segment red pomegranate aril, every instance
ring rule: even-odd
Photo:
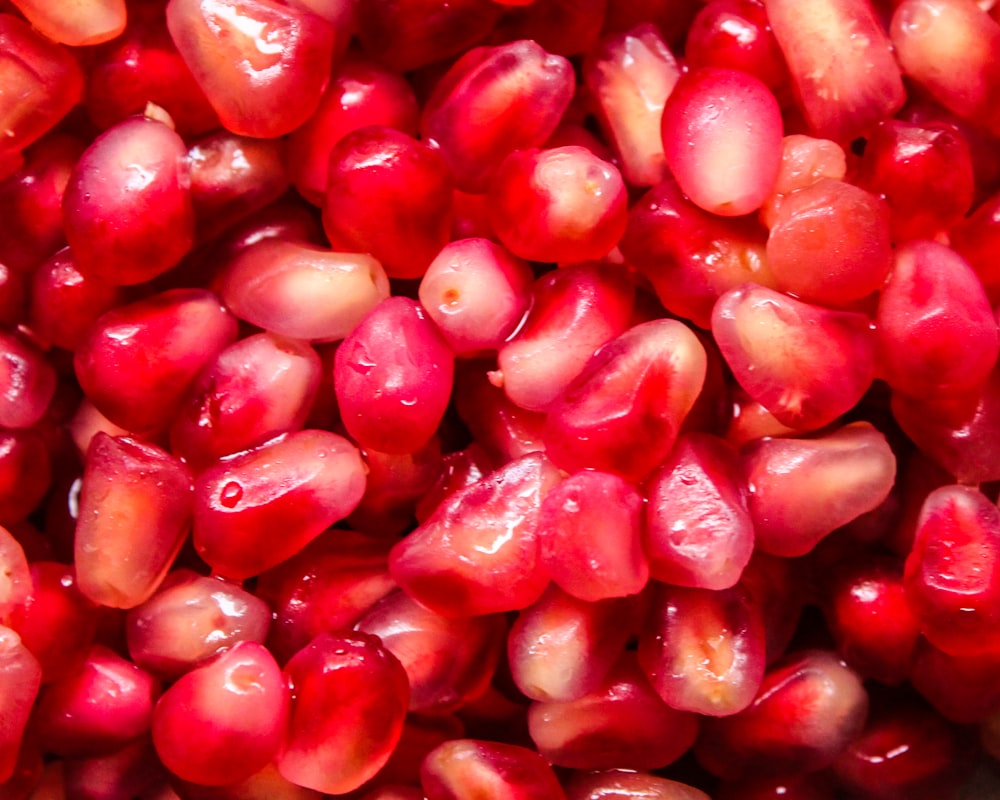
[[[111,754],[150,730],[154,706],[161,692],[160,682],[149,673],[102,645],[95,645],[78,671],[64,679],[45,685],[33,713],[32,724],[44,751],[68,758],[88,757]]]
[[[351,528],[381,537],[389,537],[400,534],[412,527],[418,503],[436,483],[441,474],[443,463],[441,452],[441,443],[437,437],[433,437],[424,447],[411,454],[388,454],[368,449],[363,453],[367,472],[365,495],[346,521]]]
[[[782,101],[790,89],[788,69],[772,30],[764,5],[756,0],[711,0],[696,16],[688,29],[684,50],[687,62],[692,68],[715,67],[742,70],[761,80]]]
[[[724,294],[716,304],[712,317],[712,331],[721,352],[740,385],[784,424],[801,430],[811,430],[825,426],[855,406],[870,386],[875,370],[875,338],[869,318],[860,313],[827,309],[804,302],[756,284],[746,284]]]
[[[0,263],[18,272],[26,272],[54,253],[65,243],[63,224],[62,199],[74,166],[85,148],[85,143],[76,137],[54,132],[42,139],[26,151],[26,161],[24,166],[0,184],[0,213],[6,224],[0,230]]]
[[[258,574],[293,556],[328,527],[348,515],[357,505],[363,495],[365,483],[364,465],[356,447],[344,437],[322,430],[298,431],[220,463],[201,473],[195,481],[193,542],[199,555],[217,574],[234,579],[244,579]]]
[[[455,405],[459,416],[475,439],[477,447],[487,452],[492,462],[502,464],[531,452],[544,451],[541,434],[546,415],[523,409],[513,403],[501,388],[494,385],[490,380],[490,374],[480,362],[474,362],[467,368],[463,369],[460,363],[456,377]]]
[[[524,747],[504,743],[464,739],[454,739],[437,747],[427,755],[420,769],[420,782],[426,800],[464,800],[471,797],[503,797],[512,800],[564,800],[565,795],[554,772],[544,758],[537,753]]]
[[[913,241],[896,248],[892,273],[880,297],[876,321],[880,373],[896,391],[919,398],[944,398],[976,392],[983,387],[996,363],[1000,345],[996,318],[979,281],[967,263],[949,247],[929,241]]]
[[[543,150],[527,149],[515,151],[501,162],[491,183],[487,200],[490,224],[502,243],[515,255],[533,261],[569,264],[601,259],[616,246],[625,230],[627,219],[627,199],[625,185],[616,167],[598,157],[585,147],[567,146]]]
[[[581,600],[592,602],[640,593],[649,578],[649,567],[641,542],[641,517],[643,499],[637,489],[617,475],[593,470],[574,473],[551,490],[542,503],[539,522],[541,562],[555,583],[567,593]]]
[[[84,103],[89,117],[98,128],[107,129],[131,115],[142,113],[149,101],[163,108],[172,118],[181,134],[185,136],[203,134],[219,126],[219,119],[201,90],[170,37],[162,11],[162,4],[129,7],[128,23],[123,34],[97,49],[88,71]]]
[[[241,641],[211,661],[187,673],[171,686],[157,702],[152,721],[152,738],[158,755],[168,769],[182,779],[204,785],[225,785],[246,779],[270,763],[281,745],[288,719],[290,703],[284,677],[273,657],[261,644]]]
[[[271,763],[244,780],[224,786],[205,786],[184,781],[171,775],[169,793],[161,799],[157,794],[147,798],[144,794],[141,800],[319,800],[323,796],[319,792],[293,784],[280,775],[275,764]]]
[[[487,35],[500,15],[500,8],[488,0],[373,0],[357,4],[358,31],[357,36],[366,54],[399,73],[409,71],[459,54],[480,41]]]
[[[139,666],[167,679],[173,679],[208,660],[222,650],[246,641],[263,643],[267,637],[272,612],[265,601],[232,583],[201,575],[184,568],[174,570],[148,600],[129,611],[126,617],[125,629],[129,654]]]
[[[896,459],[884,435],[867,422],[857,422],[811,439],[775,438],[749,445],[743,452],[743,466],[750,492],[748,505],[754,525],[756,547],[767,553],[787,557],[802,556],[834,530],[880,505],[890,493],[896,475]]]
[[[290,559],[263,573],[257,581],[257,595],[272,607],[274,619],[267,642],[269,648],[282,664],[322,633],[350,628],[372,606],[396,587],[389,575],[387,562],[391,541],[348,531],[332,529],[323,534]]]
[[[635,605],[631,599],[613,598],[592,602],[580,600],[551,585],[535,603],[522,610],[510,631],[507,643],[507,656],[512,678],[522,693],[533,700],[563,702],[576,700],[598,689],[604,681],[624,650],[632,628],[628,623],[634,612]]]
[[[534,277],[528,264],[499,245],[482,238],[469,238],[450,242],[437,253],[424,273],[419,288],[419,299],[426,312],[456,355],[466,356],[500,348],[521,322],[530,304],[530,289]]]
[[[781,163],[783,129],[779,106],[769,88],[757,78],[743,71],[704,66],[682,75],[667,99],[662,118],[662,134],[666,162],[682,191],[700,208],[716,215],[737,216],[757,211],[771,192]]]
[[[218,354],[214,362],[208,365],[191,388],[170,430],[170,439],[173,451],[194,469],[201,469],[222,457],[259,445],[277,436],[303,427],[320,382],[321,362],[314,349],[306,343],[269,334],[261,333],[239,340]]]
[[[446,410],[453,383],[454,355],[423,308],[411,299],[397,296],[384,300],[370,312],[346,338],[336,353],[334,383],[342,421],[349,434],[363,447],[386,453],[412,453],[425,446],[437,429]]]
[[[605,264],[583,264],[552,271],[537,279],[532,293],[531,310],[518,332],[498,351],[498,370],[490,375],[491,381],[502,388],[513,403],[529,411],[546,411],[583,369],[596,350],[628,328],[635,296],[634,286],[627,274],[620,266]]]
[[[306,10],[292,7],[273,0],[169,0],[166,11],[167,27],[180,53],[225,127],[234,134],[273,138],[290,132],[308,119],[315,110],[329,78],[335,43],[334,26]]]
[[[194,238],[194,221],[186,147],[178,134],[161,121],[143,116],[127,118],[99,136],[82,155],[71,176],[63,200],[66,238],[81,271],[117,285],[131,285],[145,282],[172,268],[190,248]]]
[[[801,134],[791,134],[783,137],[782,160],[772,193],[761,210],[760,219],[769,228],[773,226],[781,203],[786,197],[800,190],[806,189],[826,179],[842,181],[847,173],[847,157],[843,147],[828,139],[815,138]]]
[[[302,196],[315,206],[321,206],[325,197],[329,171],[330,153],[343,137],[354,130],[374,125],[391,127],[411,136],[417,133],[419,110],[412,87],[402,76],[373,61],[356,54],[350,54],[336,66],[318,107],[308,121],[293,131],[288,140],[288,169],[290,179]]]
[[[673,447],[685,416],[691,409],[704,383],[707,359],[704,347],[691,330],[676,320],[659,319],[637,325],[599,349],[550,410],[543,432],[547,452],[557,466],[568,471],[595,469],[614,473],[634,482],[645,476],[668,455]]]
[[[890,208],[882,199],[851,184],[837,180],[822,180],[783,196],[769,219],[770,233],[767,243],[768,266],[777,288],[809,302],[836,307],[848,307],[881,288],[889,273],[892,262],[890,227]]]
[[[458,492],[475,484],[494,470],[497,463],[506,463],[530,452],[542,451],[543,448],[530,449],[509,458],[495,459],[479,445],[474,443],[467,448],[444,456],[440,473],[434,485],[418,502],[415,510],[418,523],[422,524],[428,520],[445,500]]]
[[[761,684],[765,668],[765,643],[763,619],[750,594],[740,587],[715,591],[657,584],[653,589],[653,599],[648,619],[639,634],[638,654],[639,662],[654,688],[665,703],[673,708],[713,717],[728,716],[742,711],[753,701]]]
[[[896,6],[891,23],[890,32],[897,59],[904,73],[930,94],[940,104],[995,136],[1000,132],[1000,116],[997,112],[997,101],[1000,96],[1000,66],[992,56],[1000,45],[1000,25],[975,3],[964,0],[905,0]]]
[[[709,796],[695,787],[676,781],[646,773],[621,770],[609,770],[574,774],[566,786],[566,800],[669,800],[709,800]]]
[[[788,65],[797,101],[813,134],[844,144],[865,133],[880,120],[894,114],[904,104],[905,94],[899,67],[894,59],[892,45],[869,0],[766,0],[764,4],[772,29]]]
[[[909,675],[920,631],[920,623],[908,603],[903,583],[903,568],[900,560],[887,557],[857,556],[836,564],[823,578],[824,589],[823,608],[828,628],[844,661],[864,677],[892,685],[902,684]]]
[[[35,29],[54,41],[72,46],[92,45],[113,39],[123,32],[126,25],[126,13],[125,0],[88,0],[67,8],[44,0],[13,0],[15,4]]]
[[[991,306],[997,304],[1000,299],[1000,271],[994,257],[995,249],[1000,238],[1000,194],[994,194],[985,200],[968,216],[950,230],[950,243],[952,248],[968,262],[978,278],[990,301]]]
[[[680,75],[680,68],[655,25],[643,24],[625,32],[607,35],[589,55],[583,66],[584,83],[595,97],[598,107],[598,118],[608,140],[615,147],[623,177],[631,186],[653,186],[665,178],[667,173],[660,127],[663,108]]]
[[[81,273],[69,248],[64,248],[34,269],[31,285],[29,320],[35,334],[52,345],[72,352],[80,346],[98,318],[106,312],[124,303],[126,296],[123,288],[107,282],[94,275]]]
[[[409,711],[433,714],[445,713],[459,708],[485,691],[492,678],[502,649],[507,627],[503,618],[498,615],[456,618],[443,617],[421,606],[399,589],[374,604],[354,626],[356,630],[378,637],[384,647],[399,660],[407,674],[410,690]]]
[[[6,328],[13,328],[24,318],[28,315],[30,274],[17,271],[0,262],[0,324]],[[30,323],[34,334],[39,335],[34,329],[34,323]]]
[[[12,14],[2,13],[0,17],[0,80],[5,89],[0,102],[0,129],[5,132],[0,158],[24,149],[52,128],[82,98],[84,79],[79,64],[67,50],[35,30],[26,22]],[[0,172],[5,178],[10,173]],[[31,102],[23,101],[30,96]]]
[[[643,548],[649,560],[650,574],[657,580],[676,585],[719,590],[735,585],[753,552],[754,532],[747,505],[748,492],[735,449],[724,441],[702,432],[683,435],[646,484],[645,524],[643,530]]]
[[[778,775],[814,771],[830,765],[862,731],[868,711],[868,698],[860,678],[829,652],[818,650],[809,650],[789,655],[769,670],[755,699],[748,708],[736,715],[705,720],[695,752],[700,762],[713,773],[728,780],[755,775]]]
[[[281,197],[290,185],[285,166],[285,148],[284,141],[257,139],[221,132],[196,141],[188,151],[192,203],[197,222],[196,233],[199,242],[211,239],[252,213],[259,210]]]
[[[240,250],[222,272],[220,294],[235,315],[245,321],[278,335],[313,341],[333,341],[342,339],[352,332],[364,316],[389,295],[389,281],[382,266],[368,254],[341,253],[305,242],[289,241],[277,234]]]
[[[54,396],[56,385],[56,373],[42,351],[29,341],[11,333],[0,331],[0,427],[11,429],[21,429],[30,428],[41,420]]]
[[[386,126],[368,126],[345,134],[331,150],[323,209],[323,227],[334,249],[368,253],[381,263],[391,278],[420,278],[450,236],[453,184],[448,165],[439,151],[401,131]]]
[[[284,671],[292,692],[291,720],[276,763],[281,775],[291,782],[329,794],[341,794],[354,790],[376,774],[386,762],[400,738],[407,707],[409,691],[406,673],[399,661],[372,636],[357,631],[342,635],[321,634],[288,662]]]
[[[237,337],[237,322],[212,292],[196,289],[178,289],[161,293],[140,301],[117,307],[100,317],[75,353],[74,364],[77,377],[86,395],[111,422],[135,433],[146,433],[165,428],[176,414],[189,387],[203,367]]]
[[[27,558],[23,546],[15,536],[5,528],[0,525],[0,621],[7,620],[13,610],[25,604],[31,595],[32,587],[32,580]]]
[[[563,56],[583,55],[592,49],[601,33],[609,0],[535,0],[535,2],[516,8],[512,8],[500,19],[493,32],[493,40],[534,40],[549,52]]]
[[[95,637],[98,619],[96,606],[79,591],[73,567],[49,561],[37,561],[30,565],[32,588],[26,603],[14,609],[4,622],[20,636],[23,644],[41,664],[43,680],[48,682],[69,676],[84,662]]]
[[[692,203],[682,192],[674,179],[668,176],[630,208],[628,225],[620,244],[623,255],[649,281],[665,309],[706,329],[710,327],[712,310],[718,297],[727,291],[750,281],[769,286],[774,282],[767,269],[765,254],[766,231],[752,218],[725,218],[707,213]]]
[[[920,238],[938,238],[962,219],[972,204],[976,187],[969,145],[960,132],[944,124],[926,127],[897,120],[888,120],[879,125],[869,138],[860,165],[858,184],[867,190],[886,199],[891,210],[892,239],[897,242]]]
[[[831,768],[840,786],[861,800],[928,800],[956,796],[971,771],[975,753],[968,734],[945,720],[928,708],[908,698],[902,698],[884,708],[875,703],[864,730],[839,757]]]
[[[697,715],[669,708],[657,695],[638,666],[632,652],[626,652],[597,689],[572,701],[534,702],[528,710],[528,723],[531,737],[540,753],[555,765],[587,770],[619,768],[641,770],[655,769],[671,764],[690,748],[697,734],[698,720]]]
[[[954,477],[955,482],[972,485],[1000,479],[1000,452],[994,445],[996,433],[1000,428],[1000,367],[995,367],[980,391],[969,395],[948,396],[940,398],[910,397],[897,393],[893,394],[891,406],[893,416],[900,427],[919,449],[939,467]]]
[[[398,585],[419,603],[444,616],[451,617],[472,616],[524,608],[540,597],[549,579],[540,561],[539,546],[539,519],[542,500],[560,480],[559,470],[541,454],[531,453],[511,462],[473,484],[444,499],[433,514],[418,528],[393,547],[389,561],[390,573]]]
[[[125,437],[112,437],[98,432],[89,445],[79,502],[79,514],[74,543],[74,560],[80,591],[96,603],[115,608],[133,608],[149,598],[166,575],[189,531],[192,507],[192,480],[190,471],[175,457],[155,446]]]
[[[484,192],[503,159],[516,150],[542,146],[555,130],[574,93],[573,69],[565,58],[550,54],[529,39],[498,46],[472,49],[461,57],[439,81],[424,108],[420,125],[422,136],[437,143],[454,176],[457,187],[468,192]],[[411,5],[436,4],[440,0],[419,0]]]
[[[22,743],[22,735],[28,722],[31,711],[39,690],[42,673],[39,663],[14,630],[0,626],[0,717],[3,721],[0,731],[0,783],[8,781],[15,773],[18,763],[18,756]]]
[[[908,600],[921,623],[924,635],[938,648],[957,655],[971,655],[1000,647],[1000,634],[997,621],[1000,591],[1000,510],[975,488],[960,486],[947,486],[934,490],[925,500],[917,525],[913,548],[906,560],[904,583]]]

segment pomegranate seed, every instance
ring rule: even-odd
[[[15,4],[36,30],[57,42],[74,46],[97,44],[115,38],[124,30],[126,23],[126,10],[124,0],[93,0],[68,8],[61,8],[43,0],[15,0]]]
[[[351,512],[362,498],[365,482],[364,468],[359,451],[347,439],[326,431],[303,429],[222,462],[200,474],[195,481],[193,542],[199,554],[218,574],[235,579],[244,579],[258,574],[293,556],[328,527]],[[283,534],[279,537],[274,534],[279,528]]]
[[[511,629],[507,644],[508,660],[513,680],[524,695],[534,700],[563,702],[576,700],[597,690],[603,683],[623,651],[630,633],[630,627],[622,622],[633,613],[633,603],[626,599],[613,598],[591,602],[578,599],[565,593],[555,586],[550,586],[534,604],[522,610]]]
[[[454,356],[421,306],[407,298],[393,297],[382,302],[366,316],[345,340],[337,351],[334,375],[336,394],[344,424],[350,434],[363,446],[387,453],[412,453],[426,445],[437,428],[445,411],[452,388]]]
[[[445,618],[419,605],[398,589],[376,602],[355,625],[355,629],[377,637],[385,648],[399,660],[407,674],[410,690],[409,711],[438,714],[459,708],[471,698],[481,695],[491,680],[501,649],[506,626],[502,618],[496,615],[459,618]]]
[[[39,689],[42,673],[39,663],[15,631],[0,625],[0,681],[3,687],[0,703],[0,713],[4,723],[0,731],[0,782],[7,781],[15,773],[22,736]]]
[[[744,452],[744,468],[750,493],[748,506],[754,523],[756,547],[765,552],[786,557],[803,555],[834,530],[878,506],[889,494],[896,474],[896,460],[884,436],[868,423],[860,421],[813,439],[766,439],[750,445]]]
[[[322,634],[289,661],[284,670],[292,692],[291,721],[277,759],[278,768],[282,776],[293,783],[330,794],[342,794],[358,788],[385,764],[401,735],[409,694],[406,672],[398,660],[372,636],[361,632],[340,636]],[[365,691],[371,686],[379,686],[379,692]]]
[[[195,289],[176,289],[112,309],[99,318],[75,353],[74,365],[80,385],[95,407],[113,423],[136,433],[147,433],[165,427],[175,416],[189,387],[203,367],[236,338],[237,322],[213,293]]]
[[[868,699],[859,677],[827,651],[811,650],[789,655],[766,674],[756,697],[748,708],[736,715],[706,720],[695,752],[703,765],[715,774],[727,779],[756,774],[767,775],[814,771],[830,765],[862,731],[868,710]]]
[[[281,434],[302,428],[319,385],[321,366],[319,355],[307,344],[269,334],[258,334],[238,341],[219,353],[214,362],[206,366],[191,389],[175,420],[170,432],[172,450],[194,468],[204,468],[220,458],[261,444]]]
[[[995,101],[1000,91],[1000,69],[988,54],[1000,45],[1000,25],[976,4],[950,0],[905,0],[897,5],[892,17],[890,32],[899,63],[905,74],[926,90],[942,105],[995,135],[1000,131],[1000,118],[997,114]]]
[[[671,708],[660,699],[635,662],[634,653],[626,652],[598,688],[575,700],[536,702],[528,709],[528,723],[531,737],[541,754],[556,765],[586,770],[618,768],[641,770],[657,769],[674,762],[692,745],[698,731],[698,718],[693,714]]]
[[[720,784],[716,800],[836,800],[835,781],[828,772],[820,772],[780,777],[746,778],[735,781],[725,781]]]
[[[421,129],[423,136],[436,142],[453,173],[458,188],[470,192],[483,192],[505,156],[516,150],[542,146],[554,131],[573,95],[573,69],[564,57],[550,54],[529,39],[489,48],[476,48],[463,55],[439,81],[422,114]],[[411,0],[410,6],[435,5],[439,0]],[[366,5],[377,6],[386,4],[381,2]],[[463,0],[470,5],[478,0]]]
[[[393,547],[389,561],[390,573],[398,585],[420,604],[446,617],[472,616],[524,608],[540,597],[548,582],[539,554],[540,507],[543,499],[560,481],[559,471],[542,454],[532,453],[511,462],[475,483],[444,499],[433,514],[416,530]]]
[[[129,117],[99,136],[82,155],[69,180],[63,201],[66,237],[80,270],[117,285],[130,285],[145,282],[173,267],[190,248],[194,234],[194,221],[186,147],[178,134],[164,123],[148,117]]]
[[[588,470],[573,474],[551,490],[543,500],[540,512],[540,554],[542,563],[554,582],[567,593],[581,600],[592,602],[636,594],[646,585],[650,571],[641,543],[642,495],[618,475]]]
[[[149,738],[145,737],[109,755],[83,759],[66,760],[64,770],[65,793],[67,797],[84,797],[90,800],[131,800],[163,786],[167,778],[167,773],[160,762]]]
[[[650,574],[657,580],[676,585],[720,590],[735,585],[753,553],[754,532],[747,505],[748,494],[735,450],[723,441],[701,432],[681,436],[668,457],[656,469],[646,484],[647,498],[643,544],[650,563]]]
[[[675,320],[661,319],[637,325],[598,350],[550,411],[543,433],[548,453],[556,465],[566,470],[597,469],[611,472],[636,481],[646,475],[670,453],[685,416],[691,409],[704,381],[707,359],[704,347],[690,329]]]
[[[171,686],[158,701],[153,715],[152,735],[157,754],[169,770],[184,780],[206,785],[224,785],[246,779],[272,761],[281,744],[288,718],[290,702],[283,675],[270,653],[261,644],[244,641],[225,651],[212,661],[187,673]]]
[[[498,371],[490,375],[491,382],[503,388],[508,398],[517,406],[532,411],[546,411],[574,378],[578,376],[598,347],[627,330],[635,289],[622,270],[606,264],[583,264],[548,273],[536,281],[530,311],[521,328],[498,352]]]
[[[308,119],[316,109],[329,77],[336,33],[330,24],[306,10],[266,0],[169,0],[166,11],[167,26],[178,50],[225,127],[235,134],[258,137],[276,137],[290,132]]]
[[[232,647],[244,641],[263,643],[266,639],[271,619],[271,610],[263,600],[243,590],[237,585],[209,577],[198,575],[186,569],[177,569],[172,572],[148,600],[128,612],[125,625],[128,651],[137,665],[171,680],[208,660],[223,649]]]
[[[923,632],[935,646],[955,655],[969,655],[998,648],[998,636],[996,595],[1000,590],[1000,509],[972,487],[945,486],[930,493],[924,502],[917,525],[913,548],[907,558],[904,582],[907,598],[922,625]]]
[[[530,260],[566,264],[597,260],[605,256],[620,240],[627,224],[627,200],[624,182],[615,166],[601,159],[585,147],[569,146],[540,150],[516,150],[501,162],[492,180],[488,195],[488,212],[491,226],[502,243],[515,255]]]
[[[880,120],[894,114],[904,103],[905,95],[899,67],[893,55],[892,45],[868,0],[764,0],[767,16],[789,68],[797,101],[814,135],[844,143],[866,132]]]
[[[245,248],[233,258],[221,276],[221,297],[237,317],[278,335],[315,341],[333,341],[345,338],[369,311],[389,296],[389,283],[382,266],[367,254],[339,253],[304,242],[289,241],[275,234]]]
[[[91,757],[112,754],[150,730],[154,706],[162,691],[159,682],[149,673],[102,645],[94,645],[78,672],[64,679],[45,685],[33,713],[32,721],[45,751],[69,758]]]
[[[502,464],[532,452],[545,451],[542,436],[545,414],[526,410],[512,403],[504,391],[490,382],[490,374],[477,364],[468,369],[462,369],[459,363],[459,371],[456,376],[456,409],[460,417],[477,441],[476,447],[488,452],[487,460],[491,463]]]
[[[997,712],[1000,707],[1000,682],[997,677],[1000,666],[1000,655],[995,651],[971,655],[951,655],[922,640],[918,644],[917,653],[910,675],[911,684],[945,719],[961,724],[974,724]]]
[[[686,588],[659,584],[653,588],[654,598],[648,623],[640,632],[638,650],[639,661],[651,683],[665,703],[678,710],[691,711],[712,717],[734,715],[749,706],[761,685],[765,666],[765,646],[763,620],[749,593],[740,588],[714,590]]]
[[[335,249],[369,253],[381,263],[391,278],[420,278],[448,239],[451,227],[452,179],[448,166],[439,151],[401,131],[383,126],[368,126],[345,134],[330,151],[323,209],[324,230]]]
[[[67,50],[35,30],[26,22],[12,14],[4,13],[0,15],[0,77],[4,87],[3,100],[0,104],[0,130],[4,130],[4,145],[0,151],[4,158],[30,145],[53,127],[83,96],[84,76],[76,60]],[[0,173],[4,179],[18,168],[18,163],[14,168]],[[30,98],[32,102],[24,102],[22,98]]]
[[[56,385],[56,373],[41,351],[30,343],[11,334],[0,331],[0,426],[11,429],[23,429],[31,427],[41,420],[54,396]]]
[[[556,776],[544,759],[536,753],[523,747],[502,743],[463,739],[455,739],[438,746],[426,756],[420,771],[420,783],[427,800],[458,800],[467,796],[508,797],[512,800],[564,800],[565,796]]]
[[[584,81],[599,103],[599,118],[608,138],[613,144],[620,159],[622,175],[631,186],[653,186],[667,177],[667,171],[660,126],[664,106],[680,75],[680,68],[655,25],[644,24],[624,33],[609,35],[592,52],[584,66]]]
[[[715,67],[702,67],[682,76],[667,99],[662,118],[662,133],[666,162],[682,191],[700,208],[716,215],[737,216],[757,211],[772,190],[781,162],[783,129],[777,101],[764,83],[747,72]]]
[[[190,472],[179,460],[157,447],[125,437],[114,438],[99,432],[89,445],[79,502],[79,515],[74,544],[74,558],[80,590],[95,603],[115,608],[133,608],[148,599],[165,577],[188,533],[192,509],[192,481]]]

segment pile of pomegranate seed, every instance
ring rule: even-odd
[[[947,800],[1000,797],[1000,2],[971,0],[0,0],[0,800],[877,800]]]

